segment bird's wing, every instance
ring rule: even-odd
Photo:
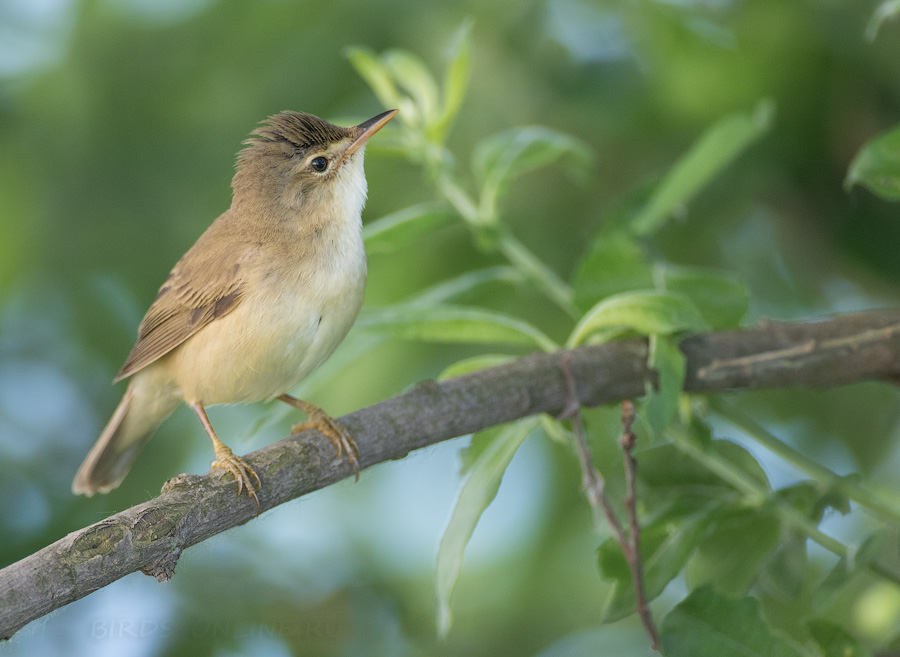
[[[242,265],[249,246],[227,240],[215,240],[212,230],[208,230],[174,267],[140,325],[138,339],[115,381],[121,380],[132,375],[171,351],[211,322],[226,315],[240,303],[244,294],[244,281]]]

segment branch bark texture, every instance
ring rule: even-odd
[[[415,449],[537,413],[561,414],[572,401],[562,359],[567,359],[582,406],[616,403],[643,395],[645,381],[656,376],[647,366],[647,343],[642,338],[548,354],[541,353],[442,382],[425,381],[406,393],[340,418],[359,444],[361,469],[389,459],[401,459]],[[181,475],[165,483],[161,495],[71,534],[0,571],[0,640],[7,639],[28,623],[138,570],[164,581],[171,577],[181,551],[225,530],[253,519],[257,509],[251,498],[236,495],[232,477],[217,471],[203,476]],[[740,389],[835,386],[868,380],[900,381],[900,310],[884,310],[844,315],[817,322],[793,323],[766,322],[754,328],[692,336],[679,344],[687,359],[686,391],[712,393]],[[262,512],[354,474],[346,461],[335,462],[332,443],[313,430],[281,440],[246,457],[263,481],[259,499]]]

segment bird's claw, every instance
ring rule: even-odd
[[[292,433],[296,434],[309,429],[314,429],[319,431],[333,444],[336,450],[336,460],[340,460],[344,454],[354,470],[356,480],[359,480],[359,449],[357,444],[346,429],[333,418],[317,408],[318,412],[314,411],[309,413],[309,419],[303,422],[298,423],[292,427]]]
[[[261,489],[261,482],[259,477],[253,468],[243,459],[234,455],[232,451],[223,445],[224,449],[216,449],[216,460],[211,463],[211,469],[221,468],[233,474],[238,484],[238,494],[239,496],[246,486],[248,496],[252,498],[256,504],[258,514],[260,510],[260,506],[256,491]]]

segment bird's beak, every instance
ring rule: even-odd
[[[362,147],[367,141],[371,137],[385,125],[398,113],[398,109],[393,109],[380,114],[352,128],[355,134],[355,139],[350,145],[344,153],[341,159],[341,161]]]

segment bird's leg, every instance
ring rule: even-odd
[[[358,481],[359,475],[359,467],[358,458],[359,452],[358,445],[343,426],[317,406],[284,393],[276,398],[306,413],[308,417],[306,421],[298,423],[292,427],[292,433],[299,433],[308,429],[316,429],[332,442],[337,452],[337,459],[341,458],[342,454],[346,453],[346,458],[352,466]]]
[[[260,509],[256,489],[261,488],[261,482],[255,470],[241,458],[233,454],[232,450],[219,440],[209,420],[202,404],[197,402],[193,402],[188,404],[198,417],[200,421],[213,443],[216,459],[211,464],[211,469],[220,468],[225,469],[233,474],[238,484],[238,495],[246,487],[248,496],[252,498],[257,505],[257,515]]]

